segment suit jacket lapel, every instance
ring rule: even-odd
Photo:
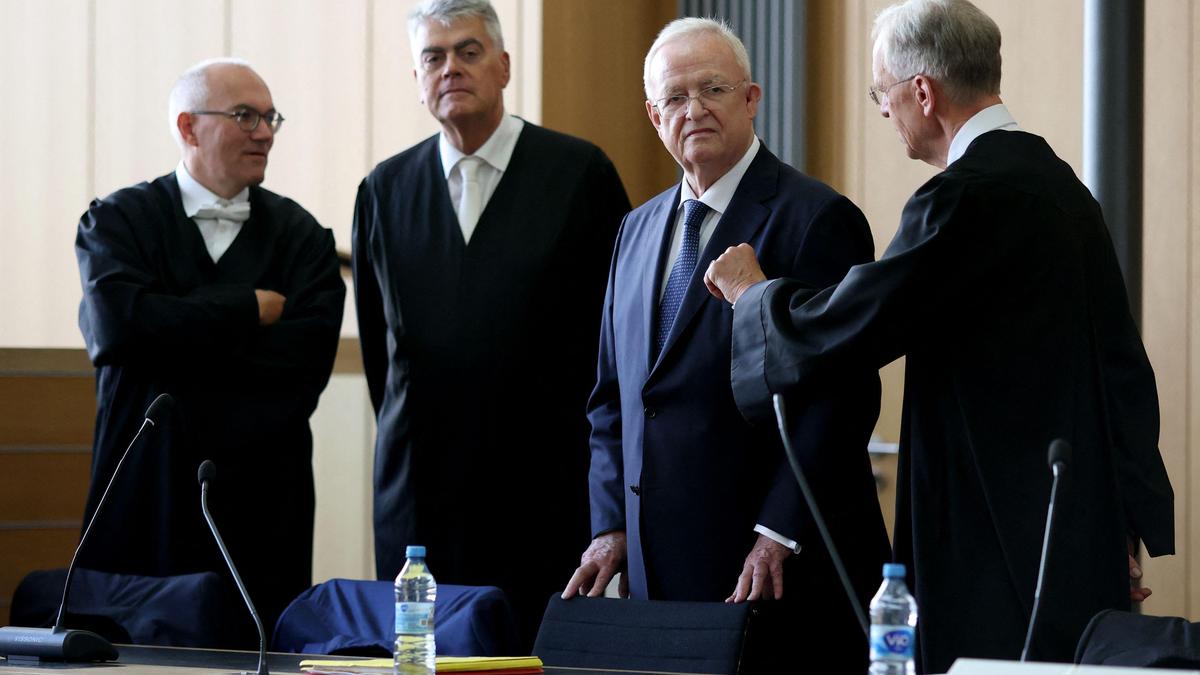
[[[660,364],[706,302],[717,302],[704,285],[703,278],[709,264],[729,247],[750,241],[766,221],[772,211],[762,204],[775,195],[778,182],[778,161],[763,144],[740,182],[726,211],[721,217],[708,243],[698,257],[696,268],[690,280],[681,305],[659,358]]]
[[[677,186],[670,199],[660,204],[648,217],[649,244],[645,248],[647,255],[645,262],[649,269],[654,269],[656,273],[649,275],[643,274],[638,277],[643,281],[644,315],[640,324],[646,330],[641,342],[644,347],[648,362],[647,366],[651,369],[655,366],[655,328],[657,324],[657,315],[663,281],[669,271],[665,269],[672,235],[673,225],[677,216],[681,187]],[[661,360],[661,352],[657,358]]]

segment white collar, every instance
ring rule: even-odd
[[[511,115],[503,115],[500,123],[491,136],[472,156],[478,157],[489,165],[503,173],[506,169],[515,148],[516,143],[525,123],[522,119]],[[466,155],[449,143],[444,132],[439,134],[439,149],[444,175],[448,179],[455,165]]]
[[[947,158],[947,166],[959,159],[974,140],[985,133],[999,129],[1007,131],[1020,131],[1017,123],[1004,104],[998,103],[981,110],[971,117],[957,132],[950,145]]]
[[[224,200],[194,179],[188,171],[183,161],[179,162],[175,172],[181,195],[182,204],[185,215],[190,218],[194,216],[203,207],[223,202],[233,204],[248,202],[248,187],[244,188],[236,195],[232,199]]]
[[[757,153],[761,144],[758,138],[754,136],[751,144],[741,159],[727,172],[704,192],[703,196],[697,198],[686,179],[682,181],[682,188],[680,196],[680,204],[690,199],[698,199],[714,212],[722,214],[726,211],[741,181]]]

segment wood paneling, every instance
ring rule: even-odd
[[[50,378],[34,376],[0,377],[0,445],[0,446],[71,445],[91,445],[95,411],[94,380],[90,377],[74,377]]]
[[[0,528],[11,522],[33,523],[53,521],[80,522],[90,478],[91,452],[90,445],[81,445],[73,449],[44,449],[32,448],[17,450],[0,448]]]
[[[0,350],[0,363],[23,375],[0,375],[0,476],[0,616],[6,621],[12,589],[29,571],[66,566],[78,537],[90,473],[92,431],[95,412],[94,380],[91,375],[60,374],[80,361],[79,354],[54,354],[46,350]],[[50,375],[35,372],[43,367]]]
[[[199,61],[223,55],[225,51],[226,4],[224,0],[197,0],[188,3],[166,2],[159,0],[105,0],[95,4],[95,150],[94,154],[95,196],[105,196],[116,190],[166,173],[174,169],[179,160],[179,150],[171,136],[166,104],[170,90],[180,74]],[[74,205],[81,213],[87,204]]]
[[[1191,19],[1195,3],[1146,3],[1146,45],[1145,124],[1143,337],[1156,370],[1161,414],[1160,448],[1176,491],[1177,556],[1146,561],[1146,584],[1157,591],[1145,605],[1150,613],[1195,616],[1200,609],[1200,585],[1192,582],[1200,572],[1200,557],[1193,548],[1200,520],[1191,516],[1197,479],[1192,473],[1190,455],[1198,445],[1189,441],[1189,411],[1195,400],[1190,389],[1197,379],[1190,369],[1189,334],[1193,333],[1197,315],[1192,242],[1197,222],[1192,213],[1195,175],[1189,170],[1197,155],[1190,127],[1194,113],[1194,98],[1198,92],[1189,73],[1194,72],[1189,54],[1196,34]]]
[[[75,311],[81,293],[72,250],[75,225],[92,192],[91,165],[90,3],[77,0],[6,0],[0,3],[0,89],[6,93],[0,108],[0,242],[0,280],[6,289],[0,295],[0,346],[64,346],[78,344]]]
[[[79,537],[79,525],[71,524],[59,528],[21,529],[0,529],[0,618],[7,625],[13,590],[24,576],[33,570],[63,568],[68,565]]]
[[[368,6],[366,0],[348,0],[332,3],[321,0],[233,0],[231,11],[230,53],[247,58],[269,85],[277,108],[287,119],[276,139],[264,186],[299,201],[323,225],[333,230],[339,247],[349,251],[351,218],[357,185],[367,164],[367,136],[365,132],[368,101]]]
[[[636,206],[678,181],[678,169],[646,117],[642,77],[644,57],[659,30],[676,15],[674,0],[616,0],[609,2],[590,2],[586,0],[562,0],[543,4],[543,114],[545,126],[590,140],[602,148],[614,162],[632,203]]]

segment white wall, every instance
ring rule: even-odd
[[[76,224],[92,198],[174,170],[179,154],[169,134],[165,102],[176,76],[201,59],[230,54],[248,59],[268,83],[278,109],[287,119],[274,146],[264,187],[294,198],[334,232],[339,249],[349,250],[352,209],[358,183],[373,165],[437,131],[437,124],[418,102],[405,23],[412,0],[0,0],[0,194],[0,347],[83,347],[75,317],[81,292],[73,249]],[[340,374],[333,376],[313,419],[317,504],[314,579],[374,576],[370,528],[372,415],[362,375]],[[505,95],[508,110],[536,123],[541,119],[541,0],[493,0],[503,25],[515,75]],[[350,296],[343,334],[357,334]]]
[[[231,55],[247,58],[269,84],[277,107],[287,119],[273,150],[265,187],[296,199],[335,233],[339,248],[348,250],[353,201],[358,182],[374,164],[438,130],[436,124],[418,101],[404,20],[413,0],[0,0],[0,87],[6,102],[0,109],[0,288],[0,347],[82,347],[75,319],[80,292],[72,245],[76,224],[92,198],[173,170],[179,155],[167,129],[166,98],[177,75],[203,58]],[[506,94],[507,109],[534,122],[540,122],[541,0],[495,0],[516,75]],[[355,333],[352,319],[344,332]]]

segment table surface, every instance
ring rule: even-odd
[[[258,661],[258,652],[166,647],[116,645],[121,657],[117,662],[94,663],[16,662],[0,659],[0,675],[44,675],[49,671],[57,672],[91,670],[97,673],[112,671],[112,675],[179,675],[215,673],[255,673]],[[300,673],[299,664],[301,660],[339,658],[330,656],[281,653],[268,653],[268,669],[273,674]],[[545,675],[690,675],[685,673],[663,673],[658,671],[602,670],[558,667],[545,667]]]

